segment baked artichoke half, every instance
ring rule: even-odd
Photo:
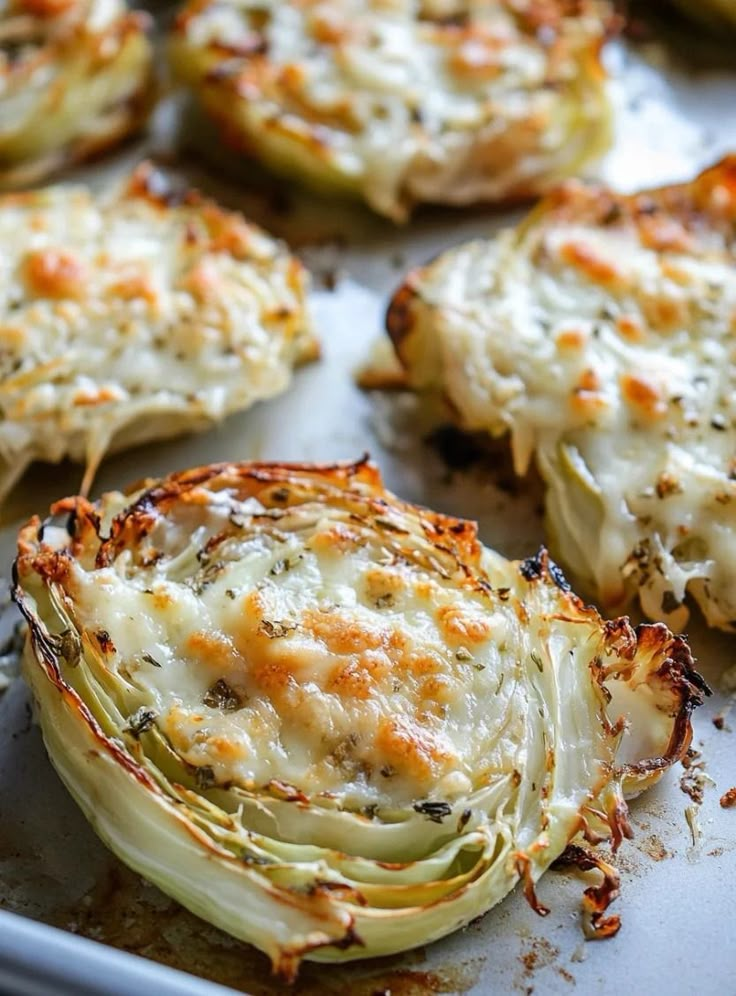
[[[308,2],[248,0],[193,0],[183,8],[174,28],[171,50],[175,71],[193,88],[206,112],[220,125],[229,142],[283,174],[295,176],[322,191],[338,191],[364,199],[375,210],[400,222],[417,202],[464,204],[529,196],[576,171],[609,144],[609,111],[599,54],[610,20],[609,6],[598,0],[401,0],[312,0]]]
[[[152,51],[147,35],[149,19],[145,13],[129,11],[122,0],[5,0],[0,11],[0,185],[11,186],[33,183],[64,166],[88,158],[121,141],[142,124],[151,105]]]
[[[236,213],[227,212],[193,192],[178,188],[147,163],[114,193],[96,197],[85,188],[64,186],[0,197],[0,237],[5,248],[0,283],[0,318],[3,348],[0,354],[0,499],[34,459],[56,462],[65,457],[86,462],[85,491],[105,452],[206,427],[228,414],[285,390],[294,365],[317,354],[306,306],[307,278],[304,268],[284,247]]]
[[[20,533],[14,595],[29,626],[24,666],[53,764],[100,836],[124,861],[202,917],[265,951],[282,974],[293,975],[301,958],[336,961],[387,954],[440,938],[491,908],[521,880],[534,903],[534,883],[582,829],[592,836],[608,823],[617,842],[627,831],[624,793],[638,793],[684,753],[691,735],[689,716],[703,688],[684,642],[660,624],[631,629],[626,619],[607,623],[574,596],[544,552],[522,563],[510,563],[478,543],[474,525],[404,503],[385,490],[376,469],[364,462],[351,465],[220,464],[173,475],[129,494],[108,493],[96,505],[80,497],[60,501],[45,524],[34,518]],[[591,890],[589,928],[594,936],[616,928],[600,911],[601,890]]]
[[[388,309],[388,327],[412,387],[441,389],[461,426],[494,434],[509,433],[517,472],[523,474],[534,454],[547,486],[547,521],[553,552],[607,611],[620,611],[637,593],[646,614],[679,630],[687,620],[686,592],[698,603],[710,626],[736,629],[736,324],[736,157],[729,157],[690,183],[624,196],[600,187],[569,183],[548,198],[520,226],[493,239],[458,246],[409,276]]]

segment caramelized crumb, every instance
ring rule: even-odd
[[[30,291],[39,296],[51,298],[80,298],[84,293],[85,274],[83,265],[75,256],[67,251],[59,249],[46,248],[30,252],[25,258],[24,275]]]
[[[736,787],[731,787],[720,797],[720,805],[723,809],[736,807]]]

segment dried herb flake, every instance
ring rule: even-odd
[[[59,652],[69,667],[75,667],[79,665],[81,658],[81,645],[78,634],[75,630],[68,628],[63,631],[59,637]]]
[[[237,692],[221,677],[213,685],[208,688],[203,697],[203,703],[212,708],[220,709],[226,712],[235,711],[242,707],[243,701]]]
[[[450,805],[446,802],[442,802],[426,801],[428,802],[414,803],[413,810],[427,817],[427,819],[435,823],[441,824],[444,818],[450,816],[452,812]]]
[[[263,620],[259,627],[259,631],[263,633],[271,639],[282,638],[297,629],[296,624],[280,620]]]
[[[470,820],[472,815],[472,809],[465,809],[462,813],[458,820],[457,828],[457,832],[460,833],[465,827]]]
[[[205,789],[213,787],[216,782],[214,770],[210,765],[204,765],[196,768],[194,773],[196,784],[199,789]]]
[[[124,732],[130,733],[135,739],[139,738],[141,734],[151,729],[155,723],[156,717],[155,711],[147,707],[141,707],[129,717],[127,727],[125,727]]]

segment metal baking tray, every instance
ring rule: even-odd
[[[169,95],[157,110],[148,138],[102,163],[74,174],[99,188],[113,182],[144,155],[154,155],[206,191],[248,214],[291,242],[315,273],[313,305],[324,347],[323,359],[298,373],[291,391],[202,435],[134,450],[106,461],[94,487],[96,493],[140,478],[215,460],[251,458],[314,460],[355,457],[368,450],[381,467],[388,486],[404,497],[480,522],[481,538],[510,557],[526,556],[542,542],[539,481],[514,481],[503,444],[476,453],[471,446],[439,455],[434,417],[405,395],[362,394],[352,379],[380,332],[387,297],[407,268],[464,239],[492,232],[519,217],[519,212],[422,210],[412,223],[400,230],[356,207],[319,202],[230,159],[218,142],[208,141],[177,96]],[[721,730],[712,722],[730,703],[729,668],[736,659],[736,639],[708,632],[694,620],[689,638],[715,694],[695,716],[695,746],[702,754],[708,775],[695,836],[684,817],[691,800],[680,787],[680,768],[631,808],[636,839],[621,848],[622,893],[614,908],[622,917],[622,930],[610,941],[584,942],[578,919],[584,875],[550,872],[538,892],[552,913],[541,921],[517,891],[483,918],[440,943],[391,958],[344,967],[305,965],[292,991],[303,994],[541,993],[619,993],[624,979],[636,992],[725,993],[736,991],[733,883],[736,879],[736,811],[720,809],[719,796],[736,782],[736,751],[727,713]],[[205,924],[122,866],[99,842],[52,771],[22,683],[15,679],[0,700],[0,991],[19,994],[148,992],[216,995],[218,984],[259,996],[285,991],[260,953]],[[687,67],[662,45],[615,42],[608,53],[617,121],[615,146],[595,174],[623,189],[681,180],[736,146],[736,71]],[[0,525],[0,565],[7,577],[18,523],[79,486],[79,467],[33,467],[4,508]],[[1,620],[8,629],[15,618],[9,609]]]

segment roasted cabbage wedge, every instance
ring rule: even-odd
[[[61,187],[0,197],[0,234],[5,248],[0,283],[0,498],[5,494],[32,460],[60,461],[64,456],[87,463],[86,489],[104,452],[200,428],[285,389],[294,364],[315,355],[316,347],[306,309],[307,276],[300,263],[278,243],[236,213],[226,212],[194,193],[175,188],[153,167],[144,163],[116,193],[98,198],[82,187]]]
[[[583,830],[591,838],[610,827],[616,844],[628,831],[623,793],[638,793],[686,751],[691,735],[689,715],[703,693],[686,644],[660,624],[632,629],[626,619],[607,622],[576,598],[544,551],[522,563],[510,563],[477,542],[475,525],[406,504],[386,491],[375,468],[363,462],[352,465],[221,464],[178,473],[128,494],[108,493],[96,505],[77,497],[60,501],[45,524],[34,518],[20,533],[14,595],[28,623],[25,667],[52,762],[102,839],[128,864],[205,919],[264,950],[283,974],[293,976],[301,958],[335,961],[387,954],[440,938],[492,907],[521,879],[533,904],[535,881]],[[601,908],[616,889],[615,871],[577,845],[565,857],[601,866],[606,880],[586,896],[592,937],[616,930]]]
[[[515,230],[457,247],[409,276],[389,307],[388,327],[411,386],[441,389],[462,427],[510,436],[517,473],[524,474],[534,453],[547,487],[547,519],[553,552],[608,611],[618,611],[638,593],[645,614],[680,629],[688,617],[685,595],[689,592],[711,625],[734,631],[736,618],[736,157],[729,157],[688,184],[623,196],[599,187],[569,183],[548,198]]]
[[[220,124],[229,142],[281,173],[298,177],[320,190],[338,191],[365,199],[374,210],[402,221],[417,202],[460,204],[525,197],[574,172],[605,149],[609,141],[609,111],[599,53],[611,19],[608,6],[598,0],[387,0],[193,0],[182,10],[174,29],[171,51],[176,72],[194,88],[206,112]]]
[[[122,0],[5,0],[0,10],[0,185],[13,186],[36,182],[59,168],[87,158],[122,140],[141,125],[152,103],[152,51],[147,35],[150,20],[144,12],[130,12]]]

